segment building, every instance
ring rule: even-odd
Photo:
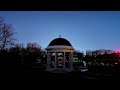
[[[69,41],[63,38],[59,37],[60,38],[57,38],[51,41],[47,47],[46,49],[47,51],[47,65],[46,70],[52,72],[60,72],[58,73],[65,72],[69,72],[73,71],[73,60],[72,62],[73,58],[73,55],[74,49]]]

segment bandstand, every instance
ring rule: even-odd
[[[73,55],[74,49],[69,41],[63,38],[59,37],[60,38],[57,38],[51,41],[47,47],[46,49],[47,51],[47,64],[46,71],[55,72],[62,72],[60,71],[64,72],[62,71],[66,72],[70,72],[73,71]]]

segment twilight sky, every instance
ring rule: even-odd
[[[61,37],[66,39],[69,40],[73,47],[77,50],[84,51],[88,50],[105,49],[111,49],[113,50],[120,49],[120,11],[0,11],[0,16],[4,18],[6,23],[12,24],[14,28],[17,33],[14,37],[18,40],[15,42],[25,44],[29,42],[35,42],[39,44],[44,48],[54,39],[59,37],[60,34],[61,36]]]

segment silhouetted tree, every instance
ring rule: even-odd
[[[30,62],[31,63],[36,63],[38,61],[36,61],[38,57],[40,57],[41,46],[39,44],[35,43],[27,43],[26,51],[27,57],[27,59],[30,59],[26,61],[28,62],[29,60]]]
[[[15,33],[13,30],[13,29],[12,25],[5,23],[2,17],[0,17],[0,49],[4,49],[8,47],[7,46],[15,45],[14,44],[14,40],[15,40],[13,36]]]
[[[77,56],[79,60],[82,59],[83,59],[84,55],[85,54],[81,51],[77,50],[73,52],[75,53],[73,54],[77,55]]]
[[[92,51],[91,50],[87,50],[86,53],[87,54],[85,55],[92,56]]]
[[[101,49],[97,49],[99,50],[95,50],[91,51],[93,50],[88,50],[86,51],[86,55],[84,59],[87,61],[93,61],[93,62],[97,60],[106,59],[104,60],[113,59],[119,58],[117,57],[120,56],[120,54],[116,53],[115,54],[113,50]]]
[[[9,50],[9,54],[11,59],[11,63],[12,62],[15,64],[21,64],[23,62],[22,57],[23,54],[22,51],[24,49],[22,44],[15,44],[14,47],[10,47]]]

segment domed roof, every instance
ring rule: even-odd
[[[59,45],[72,46],[69,41],[63,38],[57,38],[53,40],[52,40],[49,45],[50,46]]]

